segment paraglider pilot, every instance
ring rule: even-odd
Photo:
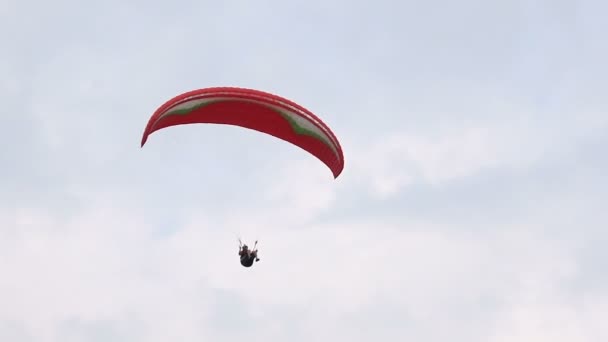
[[[251,250],[249,249],[247,245],[246,245],[239,246],[239,248],[240,264],[245,267],[250,267],[253,265],[254,261],[258,262],[260,260],[258,257],[257,253],[257,249]],[[257,242],[256,240],[256,244],[257,246]]]

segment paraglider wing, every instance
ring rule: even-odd
[[[198,123],[225,124],[243,127],[265,133],[291,143],[310,153],[329,167],[336,179],[344,168],[343,154],[339,141],[329,127],[311,112],[296,103],[272,94],[252,89],[225,87],[215,87],[195,90],[179,95],[168,101],[156,110],[149,120],[142,137],[141,146],[145,144],[150,134],[158,130],[172,126]]]

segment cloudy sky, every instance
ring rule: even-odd
[[[1,0],[0,5],[0,89],[2,96],[0,147],[0,341],[19,342],[127,341],[132,342],[256,341],[589,342],[608,341],[608,230],[608,97],[607,3],[597,0],[349,1],[187,1],[166,2],[113,0],[84,3],[73,1]],[[156,132],[142,150],[138,146],[148,118],[161,103],[182,92],[212,86],[235,86],[262,89],[297,101],[326,120],[341,140],[347,162],[344,172],[336,181],[318,160],[290,145],[260,134],[232,127],[190,126]],[[238,264],[236,237],[259,241],[261,262],[248,270]]]

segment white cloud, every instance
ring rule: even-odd
[[[605,298],[595,297],[589,301],[581,300],[567,301],[562,296],[551,293],[542,293],[536,300],[515,304],[501,315],[494,332],[489,340],[493,342],[520,341],[528,341],[532,340],[541,342],[550,341],[587,341],[591,342],[602,341],[608,337],[608,330],[602,321],[602,317],[608,312],[608,306]]]
[[[476,93],[457,92],[442,101],[448,108],[457,103],[452,109],[463,116],[448,117],[438,113],[423,111],[428,115],[442,117],[434,123],[413,122],[410,128],[407,124],[387,127],[383,136],[384,129],[376,129],[366,132],[378,138],[371,141],[359,140],[352,136],[345,136],[348,167],[345,172],[345,178],[368,184],[376,195],[382,198],[398,193],[410,185],[424,183],[439,187],[442,183],[473,176],[485,170],[497,168],[524,169],[544,159],[567,158],[576,144],[602,136],[608,127],[608,116],[602,114],[582,101],[575,116],[569,109],[535,107],[517,97],[511,99],[493,97],[487,90]]]
[[[383,197],[401,191],[403,187],[421,182],[438,185],[444,182],[470,176],[487,168],[524,166],[538,158],[546,147],[533,142],[533,137],[525,133],[525,128],[518,130],[493,124],[489,126],[469,127],[451,131],[438,138],[406,133],[387,137],[366,148],[351,162],[358,171],[365,172],[377,194]],[[518,135],[517,141],[513,141],[513,135]]]
[[[533,226],[501,225],[472,233],[455,230],[450,232],[447,226],[402,219],[391,224],[372,218],[365,221],[345,220],[330,224],[306,222],[319,212],[299,199],[316,193],[315,187],[307,186],[282,199],[278,223],[273,221],[273,208],[255,212],[238,210],[232,218],[206,211],[192,212],[187,223],[168,237],[159,237],[141,209],[127,197],[118,197],[114,194],[79,193],[87,208],[66,222],[46,211],[33,208],[19,210],[3,223],[5,235],[2,262],[5,280],[0,285],[0,299],[5,304],[0,312],[5,322],[14,322],[37,341],[55,341],[63,337],[105,335],[134,340],[161,341],[170,337],[189,341],[198,338],[213,338],[229,341],[240,336],[259,336],[267,338],[305,338],[316,340],[349,336],[354,342],[391,334],[434,341],[458,332],[479,341],[489,340],[503,341],[506,335],[523,341],[531,337],[551,336],[543,324],[566,319],[547,313],[554,305],[565,310],[563,318],[573,314],[572,300],[586,301],[588,306],[579,327],[561,326],[563,336],[575,336],[584,326],[597,331],[581,341],[593,341],[601,332],[602,309],[590,304],[593,299],[571,293],[567,284],[579,274],[574,251],[568,240],[546,239],[543,229]],[[236,236],[244,232],[249,241],[258,233],[262,261],[249,270],[238,265]],[[362,319],[367,331],[359,332],[341,326]],[[235,326],[230,332],[220,324],[236,325],[242,318],[253,325]],[[440,331],[425,328],[431,321],[444,328]],[[395,323],[380,320],[381,315],[393,316]],[[457,320],[452,316],[459,312],[468,318]],[[527,317],[538,319],[541,325],[532,324]],[[302,222],[285,218],[292,214]],[[315,172],[312,177],[303,177],[314,184]],[[473,322],[485,327],[478,330]],[[20,329],[11,328],[16,335]]]

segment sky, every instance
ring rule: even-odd
[[[140,341],[263,341],[572,342],[608,341],[608,274],[606,270],[608,234],[608,130],[607,3],[599,0],[323,1],[105,1],[101,2],[2,0],[0,7],[0,90],[3,102],[0,128],[0,340],[13,342]],[[322,163],[300,149],[263,134],[228,126],[192,125],[154,132],[143,149],[139,145],[146,122],[157,107],[180,92],[215,86],[237,86],[268,91],[300,103],[320,116],[339,136],[345,156],[345,171],[336,180]],[[261,261],[248,269],[238,264],[238,236],[250,244],[257,239]]]

